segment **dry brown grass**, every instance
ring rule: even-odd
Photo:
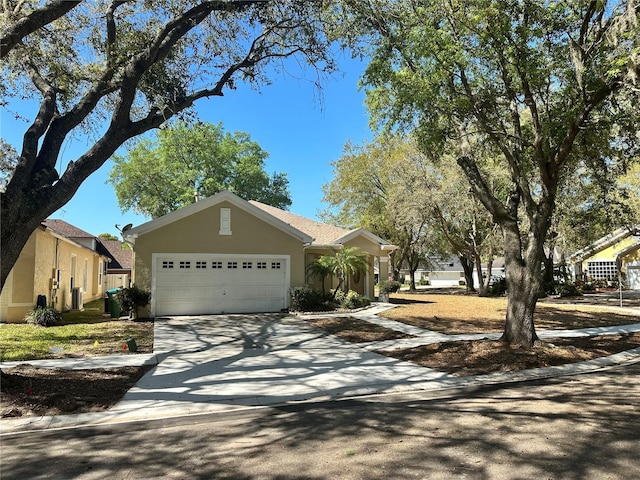
[[[498,333],[503,330],[506,313],[507,300],[503,297],[480,297],[471,295],[443,294],[393,294],[391,301],[399,306],[383,313],[380,316],[422,328],[448,334],[485,333]],[[631,313],[620,312],[608,307],[584,305],[578,306],[540,302],[536,310],[535,323],[537,329],[572,329],[631,324],[640,322],[640,317]]]

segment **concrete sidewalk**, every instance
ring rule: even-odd
[[[575,374],[640,359],[640,349],[577,364],[508,373],[461,378],[374,353],[373,349],[411,346],[442,341],[490,337],[494,335],[464,335],[448,336],[380,318],[376,315],[393,305],[378,304],[352,315],[392,328],[414,334],[417,338],[358,345],[354,345],[328,334],[296,316],[254,314],[181,317],[155,319],[154,355],[122,355],[92,359],[49,360],[24,362],[36,365],[69,368],[87,368],[87,360],[99,367],[157,363],[156,367],[144,376],[115,407],[106,412],[75,415],[4,420],[0,424],[2,432],[31,429],[58,428],[81,424],[96,424],[142,420],[278,405],[293,402],[326,400],[374,394],[473,388],[482,385]],[[640,331],[640,323],[613,328],[563,332],[566,336]],[[558,331],[538,333],[542,337],[561,336]]]

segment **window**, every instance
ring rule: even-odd
[[[281,262],[272,262],[271,264],[271,268],[274,269],[280,269],[281,267]]]
[[[267,267],[267,263],[265,262],[257,262],[257,269],[266,269]]]
[[[179,264],[179,268],[182,269],[190,269],[191,267],[191,262],[189,261],[180,261]]]
[[[253,265],[252,262],[242,262],[242,268],[245,269],[251,269]]]
[[[223,263],[220,261],[213,261],[211,265],[211,268],[214,269],[222,269],[223,267]]]
[[[228,262],[227,264],[227,268],[230,269],[237,269],[238,267],[238,263],[236,262]]]
[[[165,269],[173,269],[174,267],[174,262],[172,261],[163,261],[162,264],[162,268]]]
[[[88,259],[85,259],[83,273],[83,292],[88,292]]]
[[[98,281],[98,286],[102,286],[102,279],[105,268],[105,262],[104,262],[100,260],[99,262]]]
[[[73,289],[75,286],[77,259],[75,255],[71,256],[70,278],[70,289]]]
[[[618,277],[617,269],[615,261],[594,261],[590,262],[587,262],[587,276],[595,280],[614,280]]]
[[[207,262],[205,261],[196,261],[196,269],[206,269],[207,267]]]
[[[232,235],[231,228],[231,208],[220,208],[220,226],[219,235]]]

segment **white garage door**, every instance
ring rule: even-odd
[[[640,290],[640,266],[635,266],[627,265],[627,278],[628,288],[635,290]]]
[[[155,316],[263,312],[276,312],[288,307],[289,275],[289,256],[190,254],[156,254],[154,260],[152,299]]]

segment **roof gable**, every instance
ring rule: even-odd
[[[637,227],[622,227],[599,239],[590,245],[574,253],[568,257],[568,261],[581,261],[619,242],[632,235],[637,235],[640,228],[636,226]]]
[[[123,232],[124,238],[133,243],[138,236],[147,234],[155,230],[170,224],[213,207],[224,202],[228,202],[237,207],[305,243],[309,243],[313,241],[312,237],[303,231],[298,229],[239,197],[231,192],[227,191],[223,191],[214,195],[165,215]]]

